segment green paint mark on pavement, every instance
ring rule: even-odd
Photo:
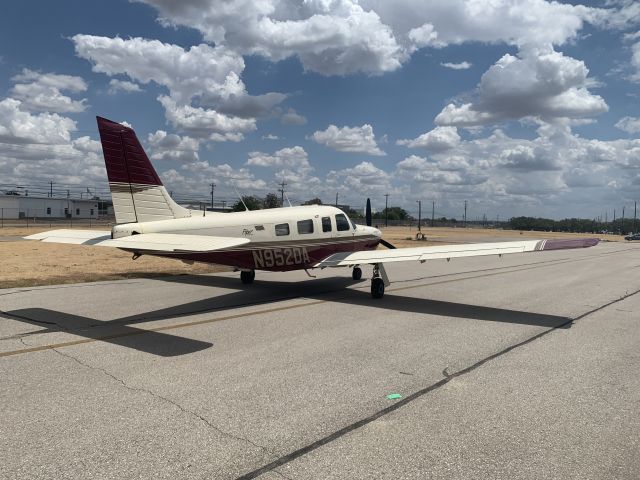
[[[398,399],[402,398],[402,395],[397,393],[392,393],[394,394],[388,394],[386,398],[391,400]]]

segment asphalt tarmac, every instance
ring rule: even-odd
[[[90,478],[433,479],[604,479],[640,478],[640,245],[604,243],[590,249],[398,264],[386,268],[393,283],[382,300],[372,300],[369,293],[370,267],[364,267],[364,280],[354,283],[347,269],[324,269],[312,280],[303,271],[279,274],[257,272],[255,284],[243,286],[235,273],[0,290],[0,448],[0,478]]]

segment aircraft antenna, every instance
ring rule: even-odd
[[[286,192],[283,191],[283,194],[287,201],[289,205],[289,207],[292,207],[292,205],[288,196],[286,193]]]
[[[235,185],[232,185],[235,192],[238,197],[243,205],[245,209],[245,211],[249,211],[249,210],[242,197],[238,191]]]

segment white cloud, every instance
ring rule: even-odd
[[[86,83],[81,77],[48,73],[42,73],[23,68],[22,73],[11,78],[16,83],[11,90],[11,97],[22,101],[21,107],[33,111],[45,111],[55,113],[62,113],[67,112],[72,113],[83,112],[86,108],[86,99],[74,100],[68,96],[62,94],[62,90],[74,93],[84,92],[88,89]]]
[[[162,130],[159,130],[152,134],[149,134],[148,141],[152,160],[169,161],[176,161],[186,163],[195,162],[199,160],[198,150],[200,145],[198,140],[187,136],[181,137],[175,134],[170,134]]]
[[[0,101],[0,141],[25,144],[29,143],[40,144],[62,144],[69,143],[71,139],[71,133],[76,130],[76,122],[66,117],[61,116],[55,113],[42,113],[34,114],[21,109],[22,101],[10,98]]]
[[[281,123],[287,125],[303,125],[307,123],[307,119],[303,116],[299,114],[293,109],[289,108],[281,117]]]
[[[383,24],[374,10],[365,10],[354,1],[338,0],[333,2],[315,1],[301,3],[290,1],[265,1],[256,2],[247,0],[219,1],[190,0],[177,3],[164,0],[149,0],[145,2],[158,8],[164,25],[183,25],[198,29],[207,41],[220,45],[225,45],[243,54],[258,54],[275,62],[295,55],[300,59],[305,69],[328,75],[353,73],[360,71],[375,73],[394,70],[399,67],[405,55],[389,27]]]
[[[445,62],[441,62],[442,66],[450,69],[459,70],[464,70],[468,69],[472,67],[472,63],[465,61],[459,63]]]
[[[171,98],[166,96],[160,96],[158,99],[165,109],[165,113],[168,121],[177,129],[199,138],[204,138],[216,141],[240,141],[244,138],[242,134],[256,129],[255,120],[229,116],[219,113],[214,110],[209,110],[198,107],[193,107],[189,105],[177,105],[175,101]]]
[[[365,124],[360,127],[346,127],[339,128],[334,125],[330,125],[326,130],[314,132],[311,138],[318,143],[325,145],[337,151],[357,153],[365,153],[371,155],[380,156],[387,155],[377,145],[372,126],[368,124]]]
[[[607,10],[540,0],[482,2],[475,0],[400,0],[392,2],[381,2],[377,0],[317,0],[302,2],[294,0],[185,0],[178,2],[167,0],[138,0],[158,8],[161,23],[167,26],[185,26],[199,30],[207,41],[244,54],[257,54],[274,61],[297,55],[305,69],[326,75],[340,75],[362,72],[377,74],[397,69],[417,48],[432,47],[436,48],[468,42],[503,43],[518,45],[547,43],[561,45],[575,38],[585,22],[602,23]]]
[[[279,138],[277,135],[271,134],[266,134],[268,135],[263,135],[262,138],[264,140],[279,140]]]
[[[76,34],[73,38],[77,55],[92,62],[94,71],[110,75],[127,75],[130,79],[143,84],[154,82],[167,88],[170,95],[161,95],[158,99],[165,108],[166,118],[178,129],[191,135],[218,141],[230,140],[237,141],[243,138],[242,134],[255,129],[256,117],[265,115],[272,108],[284,100],[286,95],[272,92],[257,96],[249,95],[240,77],[245,65],[242,57],[237,53],[223,46],[212,47],[205,44],[193,46],[186,50],[179,46],[141,38],[122,39]]]
[[[308,155],[304,148],[299,146],[295,146],[290,148],[284,148],[275,152],[272,156],[261,152],[250,152],[246,165],[253,166],[307,170],[311,169],[308,159]]]
[[[406,139],[397,141],[397,145],[404,145],[410,148],[424,148],[433,151],[443,151],[453,148],[459,144],[460,140],[456,127],[436,127],[436,128],[411,140]]]
[[[630,134],[640,133],[640,118],[636,117],[631,117],[627,116],[620,119],[615,125],[615,127]]]
[[[576,118],[591,116],[607,111],[609,107],[600,96],[591,94],[587,89],[588,79],[588,70],[583,62],[554,51],[549,47],[543,48],[528,48],[521,50],[518,57],[506,54],[482,76],[475,100],[459,105],[453,103],[446,106],[437,116],[435,120],[438,125],[474,126],[499,122],[504,120],[531,117],[550,119],[567,117]]]
[[[137,92],[141,92],[142,90],[138,84],[133,82],[120,80],[116,79],[111,79],[109,83],[109,87],[108,94],[114,95],[120,92],[131,93]]]

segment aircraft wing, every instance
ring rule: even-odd
[[[245,244],[251,241],[246,238],[224,237],[194,235],[155,233],[141,234],[112,239],[110,233],[85,230],[61,229],[31,235],[23,238],[30,240],[39,240],[45,242],[90,245],[112,247],[135,251],[164,252],[205,252],[225,249]]]
[[[423,262],[428,260],[490,255],[499,255],[517,253],[592,247],[598,243],[600,239],[592,238],[580,238],[578,239],[558,239],[487,243],[464,244],[407,248],[336,253],[317,263],[313,267],[332,267],[406,261],[418,261]]]

